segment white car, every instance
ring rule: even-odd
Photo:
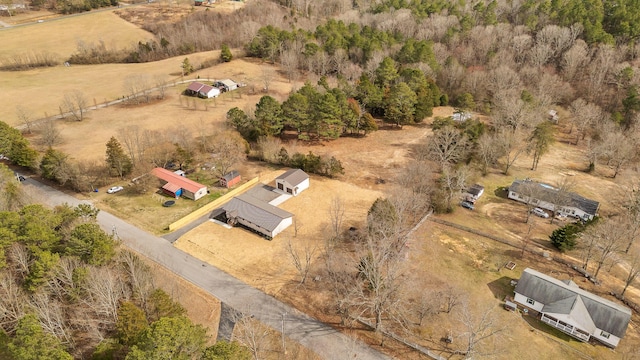
[[[544,218],[548,218],[549,216],[549,214],[540,208],[535,208],[530,211],[535,215]]]
[[[125,189],[121,186],[114,186],[116,187],[112,187],[107,190],[107,193],[111,194],[116,193]]]

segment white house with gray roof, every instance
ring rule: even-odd
[[[292,224],[293,214],[279,208],[248,194],[243,194],[233,198],[222,207],[217,213],[220,214],[224,211],[227,222],[233,224],[240,224],[261,234],[269,238],[273,238]]]
[[[615,348],[624,336],[631,317],[631,310],[625,307],[581,289],[571,280],[561,281],[527,267],[516,285],[514,301],[540,314],[540,319],[545,323],[564,332],[573,337],[586,342],[593,338],[610,347]]]
[[[309,187],[309,175],[300,169],[291,169],[282,174],[275,179],[277,189],[289,194],[296,196],[301,192]]]
[[[550,185],[534,181],[529,179],[524,180],[514,180],[508,190],[508,198],[521,202],[531,204],[543,209],[573,217],[585,220],[590,220],[597,215],[600,203],[584,197],[576,193],[570,192],[559,193],[560,190]],[[528,186],[535,186],[529,189]]]

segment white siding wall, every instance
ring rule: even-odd
[[[288,227],[292,225],[292,217],[288,217],[290,218],[283,219],[281,223],[279,224],[277,228],[272,231],[271,237],[275,237],[278,234],[284,230]]]
[[[610,345],[608,346],[616,347],[618,344],[620,340],[621,339],[612,334],[609,335],[609,338],[602,337],[601,334],[602,331],[600,329],[596,329],[595,333],[591,335],[601,342]]]
[[[207,194],[207,188],[205,187],[200,189],[194,194],[194,200],[197,200],[201,198]]]
[[[296,195],[298,194],[309,187],[310,184],[309,179],[307,179],[302,182],[302,183],[298,185],[298,189],[296,193]]]
[[[515,293],[514,300],[514,301],[534,310],[540,312],[544,306],[545,305],[541,303],[536,301],[533,305],[527,303],[527,297],[524,296],[518,293]]]

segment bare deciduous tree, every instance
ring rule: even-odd
[[[248,348],[252,355],[254,360],[258,360],[265,359],[269,347],[270,339],[274,334],[273,330],[256,320],[253,315],[246,315],[238,312],[235,317],[235,325],[233,335],[233,340],[237,341]]]
[[[40,134],[40,139],[37,141],[42,145],[50,148],[61,143],[62,139],[61,132],[56,125],[55,120],[51,119],[47,119],[38,124],[38,130]]]
[[[153,276],[148,265],[143,262],[137,254],[127,250],[121,250],[118,255],[118,260],[123,270],[126,275],[132,296],[140,302],[144,308],[146,308],[147,300],[154,289],[153,280]]]
[[[20,319],[26,313],[24,308],[26,300],[26,297],[23,292],[21,287],[9,276],[8,272],[0,274],[0,329],[1,329],[8,333],[13,333],[15,327]]]
[[[526,133],[520,130],[514,131],[503,129],[497,133],[497,140],[500,147],[500,153],[504,158],[504,167],[503,174],[508,174],[511,167],[520,156],[525,153],[528,145],[526,138],[527,138]]]
[[[489,167],[495,165],[500,157],[501,148],[497,139],[495,133],[491,133],[485,132],[478,140],[476,148],[476,156],[480,159],[481,165],[481,171],[483,175],[487,175]]]
[[[572,81],[581,70],[589,61],[589,51],[588,46],[582,39],[578,39],[569,50],[568,50],[563,54],[561,63],[562,73],[564,77],[567,81]]]
[[[579,140],[584,140],[587,134],[587,131],[596,125],[604,115],[602,109],[595,104],[589,103],[583,99],[581,98],[575,100],[571,103],[570,110],[572,117],[572,126],[575,126],[576,130],[576,137],[573,145],[577,145]]]
[[[533,231],[535,225],[532,223],[528,225],[527,230],[527,231],[523,237],[522,235],[521,242],[521,252],[520,257],[523,258],[526,250],[528,246],[531,242],[531,237],[532,229]]]
[[[32,132],[32,127],[33,115],[31,111],[25,107],[21,105],[17,105],[16,108],[16,115],[19,121],[25,125],[28,133],[31,134]]]
[[[626,229],[621,228],[618,224],[611,220],[602,220],[593,227],[595,228],[592,236],[596,236],[597,241],[596,252],[596,270],[593,277],[597,277],[602,267],[607,261],[614,260],[615,255],[623,251],[624,249],[624,237]]]
[[[440,187],[444,193],[444,204],[447,210],[452,210],[454,201],[461,195],[466,186],[467,182],[471,175],[470,171],[468,166],[464,165],[455,168],[445,167],[440,178]]]
[[[299,240],[296,244],[289,238],[285,244],[285,249],[298,273],[300,277],[300,283],[302,286],[306,282],[313,259],[314,260],[317,249],[318,248],[307,240]]]
[[[73,91],[73,92],[65,94],[61,108],[66,112],[70,113],[75,120],[80,121],[84,120],[84,115],[87,109],[88,102],[86,97],[83,92],[78,90]]]
[[[428,138],[425,151],[426,153],[426,157],[438,163],[443,169],[448,165],[456,163],[465,157],[468,151],[468,140],[465,134],[462,133],[452,126],[447,126],[435,131],[433,135]]]
[[[464,355],[466,359],[470,359],[480,355],[485,355],[492,352],[488,351],[486,343],[494,338],[505,329],[498,326],[493,312],[494,308],[483,309],[478,315],[474,314],[470,307],[469,301],[464,301],[459,319],[460,323],[463,325],[464,331],[460,336],[466,340],[465,349],[459,352]]]
[[[213,141],[211,154],[213,162],[215,166],[215,170],[220,176],[224,175],[231,170],[232,167],[241,161],[246,157],[246,142],[235,132],[225,132],[217,135]]]
[[[603,135],[604,156],[605,156],[608,164],[612,167],[614,172],[612,176],[614,179],[618,175],[622,168],[635,159],[637,152],[638,145],[635,136],[628,136],[620,129],[615,129],[614,131],[610,131],[604,134]]]
[[[268,93],[271,85],[275,77],[275,72],[273,68],[265,65],[263,67],[262,65],[260,79],[262,81],[263,87],[263,92]]]
[[[626,266],[627,275],[624,279],[624,287],[620,294],[621,297],[624,298],[624,295],[627,289],[640,275],[640,254],[637,250],[628,254],[626,258]]]
[[[30,300],[30,306],[34,309],[36,314],[43,329],[44,330],[56,336],[64,344],[71,346],[73,346],[73,334],[68,323],[68,319],[61,303],[51,299],[44,293],[37,293],[32,296]]]
[[[124,128],[119,129],[118,134],[118,138],[120,142],[124,145],[134,166],[141,161],[144,157],[144,149],[143,134],[140,128],[136,125],[131,125]]]
[[[337,196],[332,199],[331,204],[329,211],[329,216],[331,221],[332,235],[334,239],[338,239],[341,234],[345,211],[345,205],[343,200]]]
[[[109,326],[113,326],[117,319],[117,310],[121,301],[119,300],[128,298],[128,294],[125,288],[125,284],[121,281],[119,275],[112,269],[105,267],[96,268],[91,266],[88,270],[88,275],[85,284],[86,296],[81,298],[82,302],[91,308],[94,313],[99,317],[103,324]]]

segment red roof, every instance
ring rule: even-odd
[[[162,189],[166,190],[174,194],[175,194],[181,189],[180,186],[174,184],[170,182],[167,182],[163,187],[162,185]]]
[[[176,174],[171,171],[161,168],[155,168],[152,170],[152,174],[161,179],[178,187],[188,191],[194,193],[203,188],[206,188],[206,186],[198,183],[187,178]]]
[[[203,84],[198,82],[194,82],[190,84],[187,89],[192,91],[194,92],[196,92],[201,91],[199,90],[203,88],[201,87],[206,86]]]

